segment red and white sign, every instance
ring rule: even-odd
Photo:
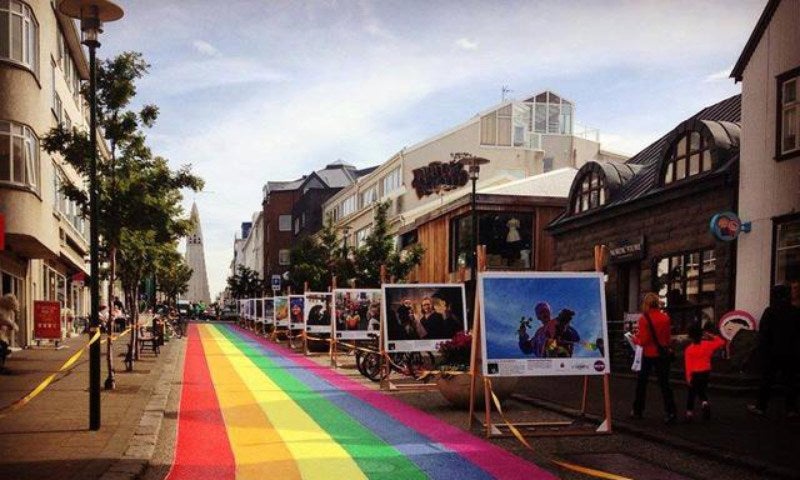
[[[727,313],[721,317],[718,326],[721,336],[730,342],[741,329],[749,330],[756,330],[756,320],[750,313],[742,310],[734,310]]]
[[[59,302],[43,301],[34,301],[34,339],[41,339],[62,340],[61,310]]]

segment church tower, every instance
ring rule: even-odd
[[[210,297],[206,267],[204,253],[204,246],[202,232],[197,206],[194,202],[191,212],[191,218],[194,223],[194,230],[187,236],[186,253],[185,257],[187,265],[192,269],[193,273],[188,285],[188,289],[183,298],[191,302],[202,302],[208,306],[210,303]]]

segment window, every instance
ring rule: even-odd
[[[604,176],[600,170],[591,170],[584,175],[574,196],[572,206],[573,215],[579,213],[594,209],[605,205],[608,199],[608,192]]]
[[[341,218],[345,217],[355,212],[357,208],[357,198],[355,195],[351,195],[341,202]]]
[[[62,309],[66,307],[66,300],[67,296],[66,287],[66,277],[62,275],[52,268],[47,265],[43,265],[42,272],[42,295],[41,300],[50,301],[58,301],[61,305]]]
[[[663,176],[663,182],[665,185],[680,181],[703,172],[712,171],[712,162],[710,146],[704,135],[694,131],[690,131],[683,135],[674,145],[670,151],[669,158],[667,159]]]
[[[285,266],[286,265],[290,265],[290,250],[288,249],[281,249],[278,253],[278,257],[279,265]]]
[[[706,322],[715,322],[716,264],[714,249],[709,249],[664,256],[655,261],[654,288],[665,303],[667,311],[672,319],[673,334],[685,334],[691,324],[699,321]]]
[[[481,145],[512,146],[512,117],[513,105],[509,104],[480,118],[481,119]]]
[[[31,129],[25,126],[9,122],[0,121],[0,182],[6,182],[31,188],[38,191],[39,183],[39,142]]]
[[[356,247],[361,247],[365,245],[367,239],[371,232],[372,227],[371,225],[357,231],[356,234]]]
[[[776,158],[781,159],[788,155],[794,156],[800,153],[800,67],[778,77],[778,110],[777,133],[777,153]]]
[[[785,284],[791,281],[800,280],[800,218],[796,215],[788,219],[776,220],[774,234],[775,247],[774,256],[774,284]]]
[[[10,60],[30,68],[35,74],[39,74],[38,61],[38,25],[31,9],[28,5],[17,0],[0,1],[0,58]]]
[[[300,219],[299,217],[294,219],[294,234],[296,235],[299,233],[300,229]]]
[[[71,200],[62,192],[62,188],[66,180],[58,167],[54,165],[55,174],[54,175],[53,189],[54,201],[53,206],[54,210],[61,214],[62,218],[66,220],[82,237],[86,238],[85,224],[85,220],[79,206],[75,201]]]
[[[382,181],[383,192],[383,196],[385,196],[396,190],[400,189],[402,186],[402,171],[400,167],[396,167],[385,176]]]
[[[364,191],[360,194],[361,200],[361,208],[367,207],[377,201],[378,197],[378,189],[377,185],[373,185]]]
[[[279,228],[279,231],[292,231],[292,215],[280,215],[278,224]]]
[[[533,215],[524,213],[514,213],[484,212],[478,214],[478,243],[487,247],[487,267],[492,268],[520,270],[533,268],[533,243],[532,239],[533,223]],[[457,271],[461,267],[467,267],[471,249],[471,215],[465,215],[452,220],[451,225],[450,267],[451,271]]]

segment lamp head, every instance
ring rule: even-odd
[[[111,22],[120,19],[124,14],[122,8],[109,0],[62,0],[58,5],[59,12],[69,17],[80,20],[80,26],[82,34],[82,42],[90,47],[95,47],[99,46],[99,36],[103,31],[102,26],[103,22]]]

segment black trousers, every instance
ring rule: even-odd
[[[643,357],[642,362],[641,369],[638,374],[635,397],[633,405],[633,413],[640,416],[643,412],[645,404],[648,381],[651,370],[655,370],[662,395],[665,412],[668,416],[675,414],[677,410],[669,380],[670,362],[660,357]]]
[[[707,391],[708,384],[709,382],[710,372],[694,372],[692,375],[688,391],[686,409],[688,411],[694,411],[695,397],[699,398],[701,402],[708,402]]]
[[[786,390],[786,407],[787,411],[797,411],[797,391],[796,378],[798,370],[797,359],[789,356],[767,358],[764,360],[762,376],[757,405],[761,410],[766,410],[770,401],[772,387],[778,377],[782,375]]]

